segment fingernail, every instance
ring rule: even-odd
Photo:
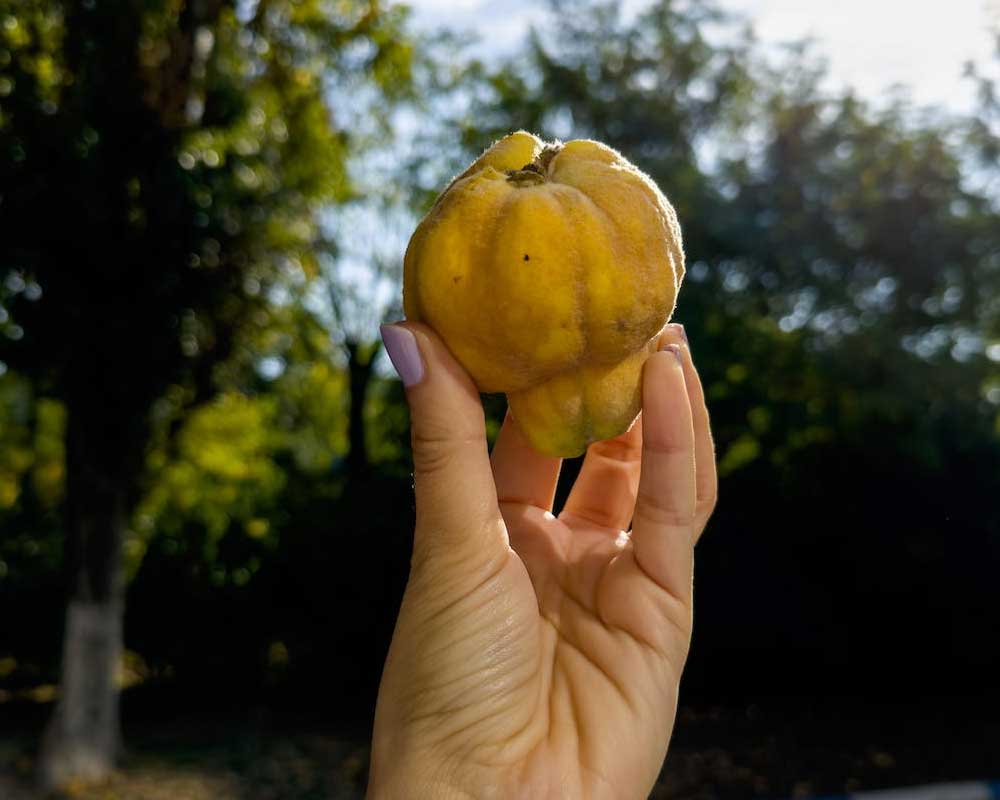
[[[423,378],[424,369],[419,350],[413,333],[406,328],[391,324],[385,324],[380,327],[382,339],[388,355],[403,384],[408,387],[417,383]]]
[[[676,331],[684,342],[686,344],[688,344],[688,338],[684,327],[682,323],[673,322],[675,323],[670,323],[670,327]]]
[[[681,349],[679,345],[672,343],[668,343],[661,346],[661,351],[668,351],[672,353],[677,360],[678,364],[682,364],[682,358]]]

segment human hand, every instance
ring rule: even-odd
[[[691,636],[693,549],[714,507],[716,491],[715,459],[703,393],[680,325],[666,326],[659,351],[643,367],[643,415],[626,435],[591,445],[563,511],[556,518],[551,511],[561,461],[533,452],[508,413],[492,455],[488,456],[483,412],[475,386],[433,331],[417,323],[385,327],[386,347],[405,384],[411,415],[417,517],[411,571],[381,683],[375,719],[369,792],[372,800],[474,798],[616,798],[646,798],[662,765],[675,718],[678,687]]]

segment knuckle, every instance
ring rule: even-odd
[[[415,472],[423,474],[431,474],[439,472],[449,466],[456,451],[468,446],[486,448],[485,433],[463,433],[450,430],[440,425],[413,426],[411,434],[411,445]]]
[[[593,443],[590,449],[593,454],[614,462],[630,462],[638,460],[641,455],[642,449],[641,442],[635,440],[631,437],[623,438],[622,437]]]
[[[674,440],[667,439],[662,441],[655,441],[649,440],[643,443],[643,451],[648,456],[664,457],[662,456],[673,457],[689,453],[692,449],[690,443]]]
[[[447,441],[440,439],[432,439],[420,436],[414,431],[411,442],[415,474],[435,474],[446,468],[450,460],[452,449]]]
[[[447,593],[453,582],[463,583],[476,576],[497,572],[510,556],[508,549],[476,546],[477,542],[489,541],[507,532],[498,513],[497,518],[479,523],[471,523],[467,520],[449,519],[418,523],[411,558],[411,575],[415,579],[436,585]]]

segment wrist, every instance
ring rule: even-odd
[[[376,733],[373,743],[366,800],[477,800],[477,795],[467,789],[459,788],[461,784],[439,760],[417,747],[404,747],[398,742],[387,742]]]
[[[478,800],[473,794],[459,789],[445,781],[399,772],[388,775],[380,775],[373,772],[370,778],[365,800]]]

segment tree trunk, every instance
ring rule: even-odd
[[[348,464],[350,475],[356,478],[367,474],[369,467],[366,445],[366,432],[364,420],[365,401],[372,374],[374,357],[377,347],[370,344],[365,345],[350,341],[346,344],[348,353],[350,402],[349,417],[349,443]]]
[[[67,435],[67,563],[72,583],[64,630],[60,694],[56,709],[44,736],[39,761],[39,780],[46,789],[56,788],[74,780],[93,781],[106,776],[113,768],[121,746],[117,676],[123,650],[124,576],[122,551],[128,516],[128,489],[134,479],[115,469],[109,469],[116,460],[107,450],[119,437],[103,437],[100,424],[92,426],[70,407]]]

